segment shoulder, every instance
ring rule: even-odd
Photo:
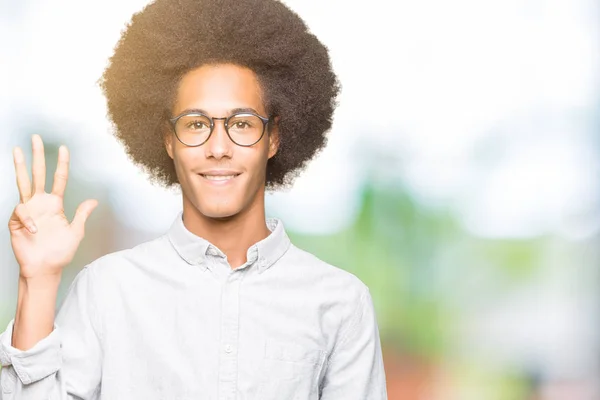
[[[170,255],[171,246],[166,234],[154,239],[144,242],[134,247],[113,252],[98,258],[90,263],[85,265],[81,273],[86,273],[98,279],[105,277],[113,277],[117,274],[122,276],[133,270],[137,269],[141,267],[148,268],[154,265],[163,264],[161,259],[167,259]]]
[[[352,273],[342,268],[325,261],[315,255],[292,244],[286,254],[287,260],[298,272],[301,279],[312,282],[315,290],[321,293],[336,294],[340,300],[353,304],[358,304],[364,296],[368,296],[369,290],[367,286],[362,280]]]

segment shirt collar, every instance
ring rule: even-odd
[[[167,235],[174,248],[181,257],[188,263],[192,265],[197,265],[206,270],[208,262],[204,262],[209,255],[225,257],[222,251],[205,239],[194,234],[187,229],[183,222],[183,214],[181,211],[175,219],[170,228]],[[277,218],[267,218],[266,223],[268,228],[271,232],[267,237],[251,246],[247,251],[247,261],[252,264],[256,262],[260,274],[270,267],[280,258],[285,254],[291,243],[281,220]]]

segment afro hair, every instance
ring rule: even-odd
[[[124,30],[99,83],[107,99],[108,116],[112,121],[115,134],[132,160],[150,174],[152,180],[167,187],[176,186],[178,181],[172,159],[167,154],[164,144],[166,119],[172,117],[171,110],[179,81],[189,71],[206,64],[229,63],[249,68],[256,74],[264,94],[265,107],[269,115],[279,116],[280,145],[277,154],[267,161],[266,188],[271,190],[288,186],[326,144],[326,133],[330,130],[340,86],[329,59],[327,48],[312,34],[299,16],[278,0],[156,0],[134,15]]]

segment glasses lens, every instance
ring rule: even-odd
[[[264,127],[263,121],[258,116],[250,114],[237,114],[230,117],[228,121],[228,132],[234,142],[240,145],[251,145],[257,142],[261,137],[263,133]]]
[[[210,121],[206,116],[193,114],[191,115],[185,115],[178,119],[175,127],[175,131],[179,140],[188,145],[193,146],[201,144],[206,141],[210,134]]]

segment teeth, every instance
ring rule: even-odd
[[[202,175],[209,180],[220,181],[231,179],[235,177],[237,175],[222,176],[218,176]]]

